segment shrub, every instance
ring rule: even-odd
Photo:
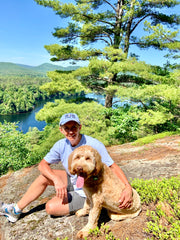
[[[23,132],[16,131],[17,127],[15,123],[9,123],[5,122],[5,124],[0,123],[0,150],[1,148],[0,155],[0,170],[1,174],[2,174],[6,173],[8,169],[17,170],[23,167],[27,166],[26,160],[28,159],[30,152],[28,140],[27,136],[22,133]]]
[[[164,178],[159,180],[155,179],[156,180],[148,180],[136,179],[132,182],[132,186],[139,192],[141,199],[142,203],[148,204],[154,202],[156,207],[155,211],[147,211],[147,215],[149,216],[149,220],[147,224],[147,228],[148,229],[144,230],[152,236],[150,239],[156,239],[167,240],[171,239],[173,240],[180,239],[180,182],[180,176],[176,177],[172,177],[169,179]],[[165,224],[162,223],[165,222]]]
[[[136,131],[137,131],[139,126],[138,122],[131,114],[130,107],[119,107],[121,108],[111,109],[106,109],[105,112],[106,118],[109,118],[110,125],[108,128],[108,139],[111,144],[113,140],[114,139],[112,138],[117,139],[122,143],[135,140],[136,138],[137,140]]]

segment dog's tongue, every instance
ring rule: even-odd
[[[82,176],[78,176],[77,179],[77,180],[76,184],[77,188],[82,188],[84,184],[84,178]]]

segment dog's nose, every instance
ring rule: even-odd
[[[77,166],[77,170],[78,172],[82,172],[83,170],[84,169],[80,166]]]

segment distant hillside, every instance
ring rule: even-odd
[[[44,75],[49,71],[59,70],[64,71],[70,71],[79,68],[79,66],[72,66],[64,67],[51,64],[47,63],[42,64],[38,66],[32,66],[20,64],[18,64],[7,62],[0,62],[0,75],[35,75],[39,74]]]
[[[45,73],[49,71],[59,70],[62,71],[68,71],[75,70],[81,66],[72,66],[64,67],[51,64],[47,63],[45,63],[36,67],[31,68],[35,71],[42,72],[44,72]]]
[[[28,74],[28,75],[30,74],[35,74],[35,72],[33,73],[33,71],[29,68],[24,67],[13,63],[5,62],[0,62],[0,75],[17,75]]]

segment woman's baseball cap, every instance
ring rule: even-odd
[[[77,122],[80,126],[80,121],[77,115],[78,114],[72,113],[66,113],[68,114],[64,114],[61,118],[59,124],[61,126],[65,124],[70,121],[74,121]]]

